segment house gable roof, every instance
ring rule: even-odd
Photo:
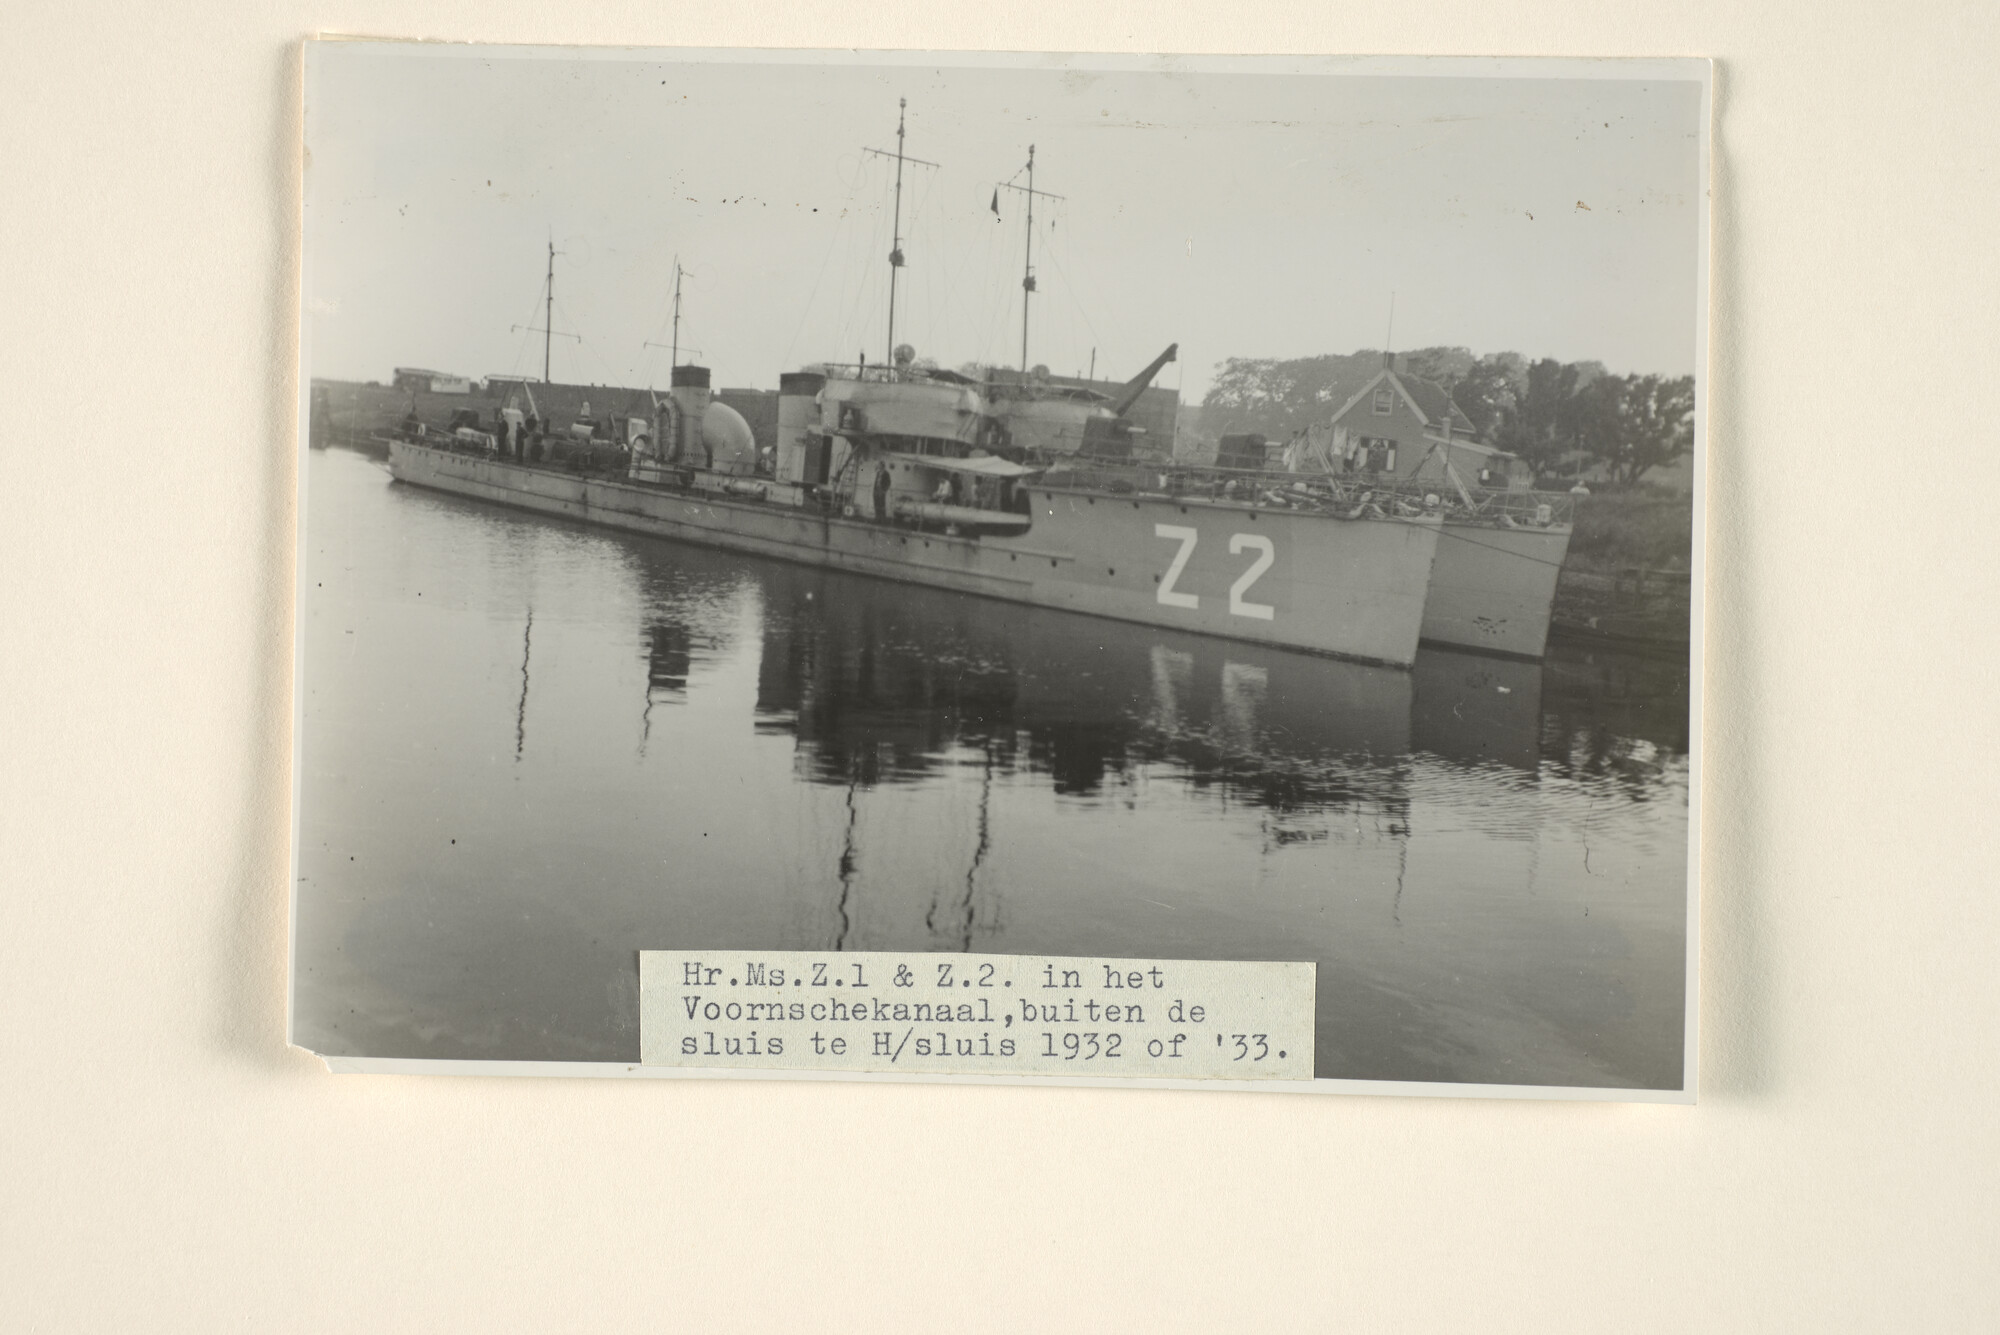
[[[1385,373],[1395,377],[1400,388],[1417,406],[1429,425],[1437,425],[1449,419],[1454,436],[1462,431],[1467,435],[1475,434],[1472,424],[1451,400],[1446,390],[1434,382],[1390,371]]]
[[[1423,426],[1442,429],[1442,424],[1448,419],[1454,437],[1463,436],[1469,438],[1476,434],[1472,423],[1451,401],[1447,392],[1436,383],[1384,368],[1367,380],[1334,414],[1334,420],[1340,420],[1386,379],[1417,415]]]
[[[1344,371],[1331,379],[1317,397],[1332,415],[1326,420],[1335,420],[1348,409],[1359,395],[1379,378],[1381,371],[1377,370]]]
[[[1333,414],[1333,420],[1337,422],[1344,417],[1358,404],[1370,395],[1377,385],[1390,375],[1389,371],[1383,370],[1377,372],[1362,384]],[[1422,417],[1421,410],[1412,402],[1410,406]]]

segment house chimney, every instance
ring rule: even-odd
[[[1383,354],[1383,370],[1395,371],[1395,354],[1391,351],[1385,350]]]

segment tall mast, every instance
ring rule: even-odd
[[[678,352],[678,328],[680,323],[682,282],[685,270],[680,266],[676,255],[674,262],[675,276],[672,311],[672,342],[668,345],[670,352],[670,372],[679,365]],[[641,344],[646,348],[656,348],[662,346],[655,342],[647,341]]]
[[[553,260],[560,253],[554,250],[552,236],[548,244],[548,256],[545,277],[545,301],[544,324],[540,326],[511,326],[513,331],[543,332],[545,336],[544,347],[544,384],[549,383],[551,374],[551,352],[552,340],[556,332],[553,328]],[[564,332],[563,336],[581,341],[581,336],[573,333]]]
[[[904,159],[906,98],[899,98],[899,116],[897,140],[895,192],[892,228],[892,250],[889,257],[891,267],[887,329],[888,363],[894,365],[894,326],[898,272],[903,265],[904,259],[900,244],[900,205]]]
[[[1063,196],[1038,191],[1033,188],[1034,158],[1034,146],[1030,145],[1025,171],[1029,181],[1025,187],[1008,182],[1000,183],[1000,187],[1021,192],[1027,199],[1026,239],[1024,248],[1023,311],[1021,369],[1024,376],[1028,369],[1029,299],[1037,289],[1032,263],[1033,199],[1039,197],[1062,201]]]
[[[675,279],[674,300],[670,354],[670,372],[678,366],[678,329],[681,311],[681,287],[682,269],[675,258]]]
[[[1028,151],[1027,168],[1027,205],[1025,234],[1023,296],[1022,364],[1021,369],[1025,375],[1028,370],[1028,344],[1030,299],[1036,287],[1032,263],[1033,203],[1035,192],[1033,187],[1034,171],[1034,147],[1031,143]]]
[[[894,328],[898,272],[905,262],[900,235],[900,206],[904,163],[937,168],[939,164],[906,156],[904,151],[906,127],[905,122],[907,98],[899,98],[899,115],[897,137],[897,148],[893,154],[873,148],[863,148],[865,153],[887,158],[892,156],[896,164],[896,170],[892,232],[892,250],[889,256],[891,269],[889,293],[886,366],[894,367]]]

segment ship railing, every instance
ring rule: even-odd
[[[893,367],[885,364],[837,363],[816,363],[815,367],[831,378],[887,383],[896,379]]]
[[[979,387],[981,383],[955,371],[933,366],[914,366],[900,367],[880,362],[860,363],[820,362],[812,367],[831,378],[872,383],[939,383],[962,387]]]
[[[1565,493],[1458,488],[1437,480],[1388,478],[1365,475],[1310,474],[1186,464],[1130,463],[1074,458],[1052,468],[1038,485],[1057,490],[1119,495],[1145,495],[1206,500],[1268,508],[1379,516],[1438,513],[1449,519],[1516,527],[1542,528],[1573,523],[1575,498]]]
[[[1447,484],[1444,493],[1453,513],[1471,519],[1518,526],[1543,527],[1574,524],[1577,497],[1567,492],[1467,488],[1471,506]],[[1420,484],[1438,491],[1436,482]]]

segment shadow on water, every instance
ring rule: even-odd
[[[1411,678],[1406,674],[1229,642],[812,570],[772,569],[764,576],[764,634],[758,681],[759,726],[797,737],[802,774],[821,782],[893,783],[922,780],[969,747],[1000,768],[1047,775],[1058,794],[1089,795],[1140,765],[1165,762],[1184,767],[1193,783],[1225,786],[1240,798],[1278,806],[1342,801],[1362,776],[1390,768],[1409,746]]]
[[[1004,896],[981,881],[997,842],[990,815],[995,781],[1019,775],[1044,780],[1057,798],[1084,799],[1131,790],[1140,772],[1169,773],[1192,794],[1259,817],[1265,849],[1337,845],[1365,826],[1395,848],[1387,926],[1402,933],[1418,798],[1500,810],[1487,834],[1508,846],[1538,845],[1542,814],[1517,802],[1549,782],[1642,803],[1675,797],[1674,762],[1686,758],[1686,671],[1656,661],[1561,649],[1543,664],[1426,649],[1408,673],[773,563],[718,563],[755,580],[759,626],[755,726],[763,736],[790,736],[797,778],[840,791],[844,815],[832,949],[880,944],[855,931],[860,864],[870,856],[859,813],[870,791],[917,785],[971,766],[978,770],[977,806],[961,815],[968,828],[964,869],[931,890],[922,920],[930,950],[1021,949],[1003,929]],[[1478,1017],[1436,1015],[1392,983],[1322,972],[1319,1074],[1411,1079],[1506,1079],[1506,1063],[1482,1062],[1477,1045],[1523,1040],[1475,1036]],[[1192,936],[1136,928],[1088,948],[1102,954],[1221,956],[1255,953],[1239,935]],[[1677,1034],[1666,1034],[1649,1068],[1580,1065],[1571,1075],[1543,1078],[1525,1063],[1518,1079],[1670,1085]],[[1586,1034],[1640,1008],[1614,982],[1563,1020]],[[721,559],[710,553],[663,551],[640,561],[666,560],[681,580]],[[1435,871],[1417,875],[1416,923],[1436,912],[1424,893]],[[1495,877],[1521,876],[1533,896],[1533,856],[1519,873],[1496,863]],[[1298,946],[1265,945],[1265,957],[1283,957]],[[1501,938],[1527,929],[1510,923],[1494,929]],[[658,634],[649,661],[659,671]]]
[[[1455,765],[1616,779],[1635,800],[1655,796],[1662,762],[1687,755],[1688,667],[1674,660],[1558,645],[1539,664],[1425,646],[1408,672],[947,592],[515,514],[429,492],[420,501],[511,527],[569,529],[611,549],[638,583],[644,606],[645,704],[684,699],[692,667],[727,653],[744,628],[734,610],[747,588],[759,599],[756,728],[797,738],[801,777],[835,785],[918,781],[951,764],[958,748],[981,750],[1002,772],[1018,769],[1049,775],[1059,792],[1088,794],[1139,764],[1182,765],[1191,781],[1280,809],[1344,801],[1360,786],[1394,781],[1399,761],[1418,753]]]
[[[677,606],[675,587],[693,587],[705,605],[713,600],[708,574],[753,578],[761,599],[756,727],[796,737],[801,777],[834,785],[916,782],[958,762],[955,752],[970,747],[1000,769],[1046,774],[1060,793],[1086,795],[1142,764],[1181,766],[1192,783],[1281,810],[1338,804],[1394,784],[1413,752],[1464,767],[1505,767],[1533,777],[1545,764],[1568,776],[1623,776],[1634,798],[1649,797],[1662,757],[1686,755],[1686,666],[1566,649],[1539,664],[1425,647],[1410,673],[855,576],[662,545],[635,552],[654,611],[647,627],[649,678],[656,687],[684,687],[692,613]]]

